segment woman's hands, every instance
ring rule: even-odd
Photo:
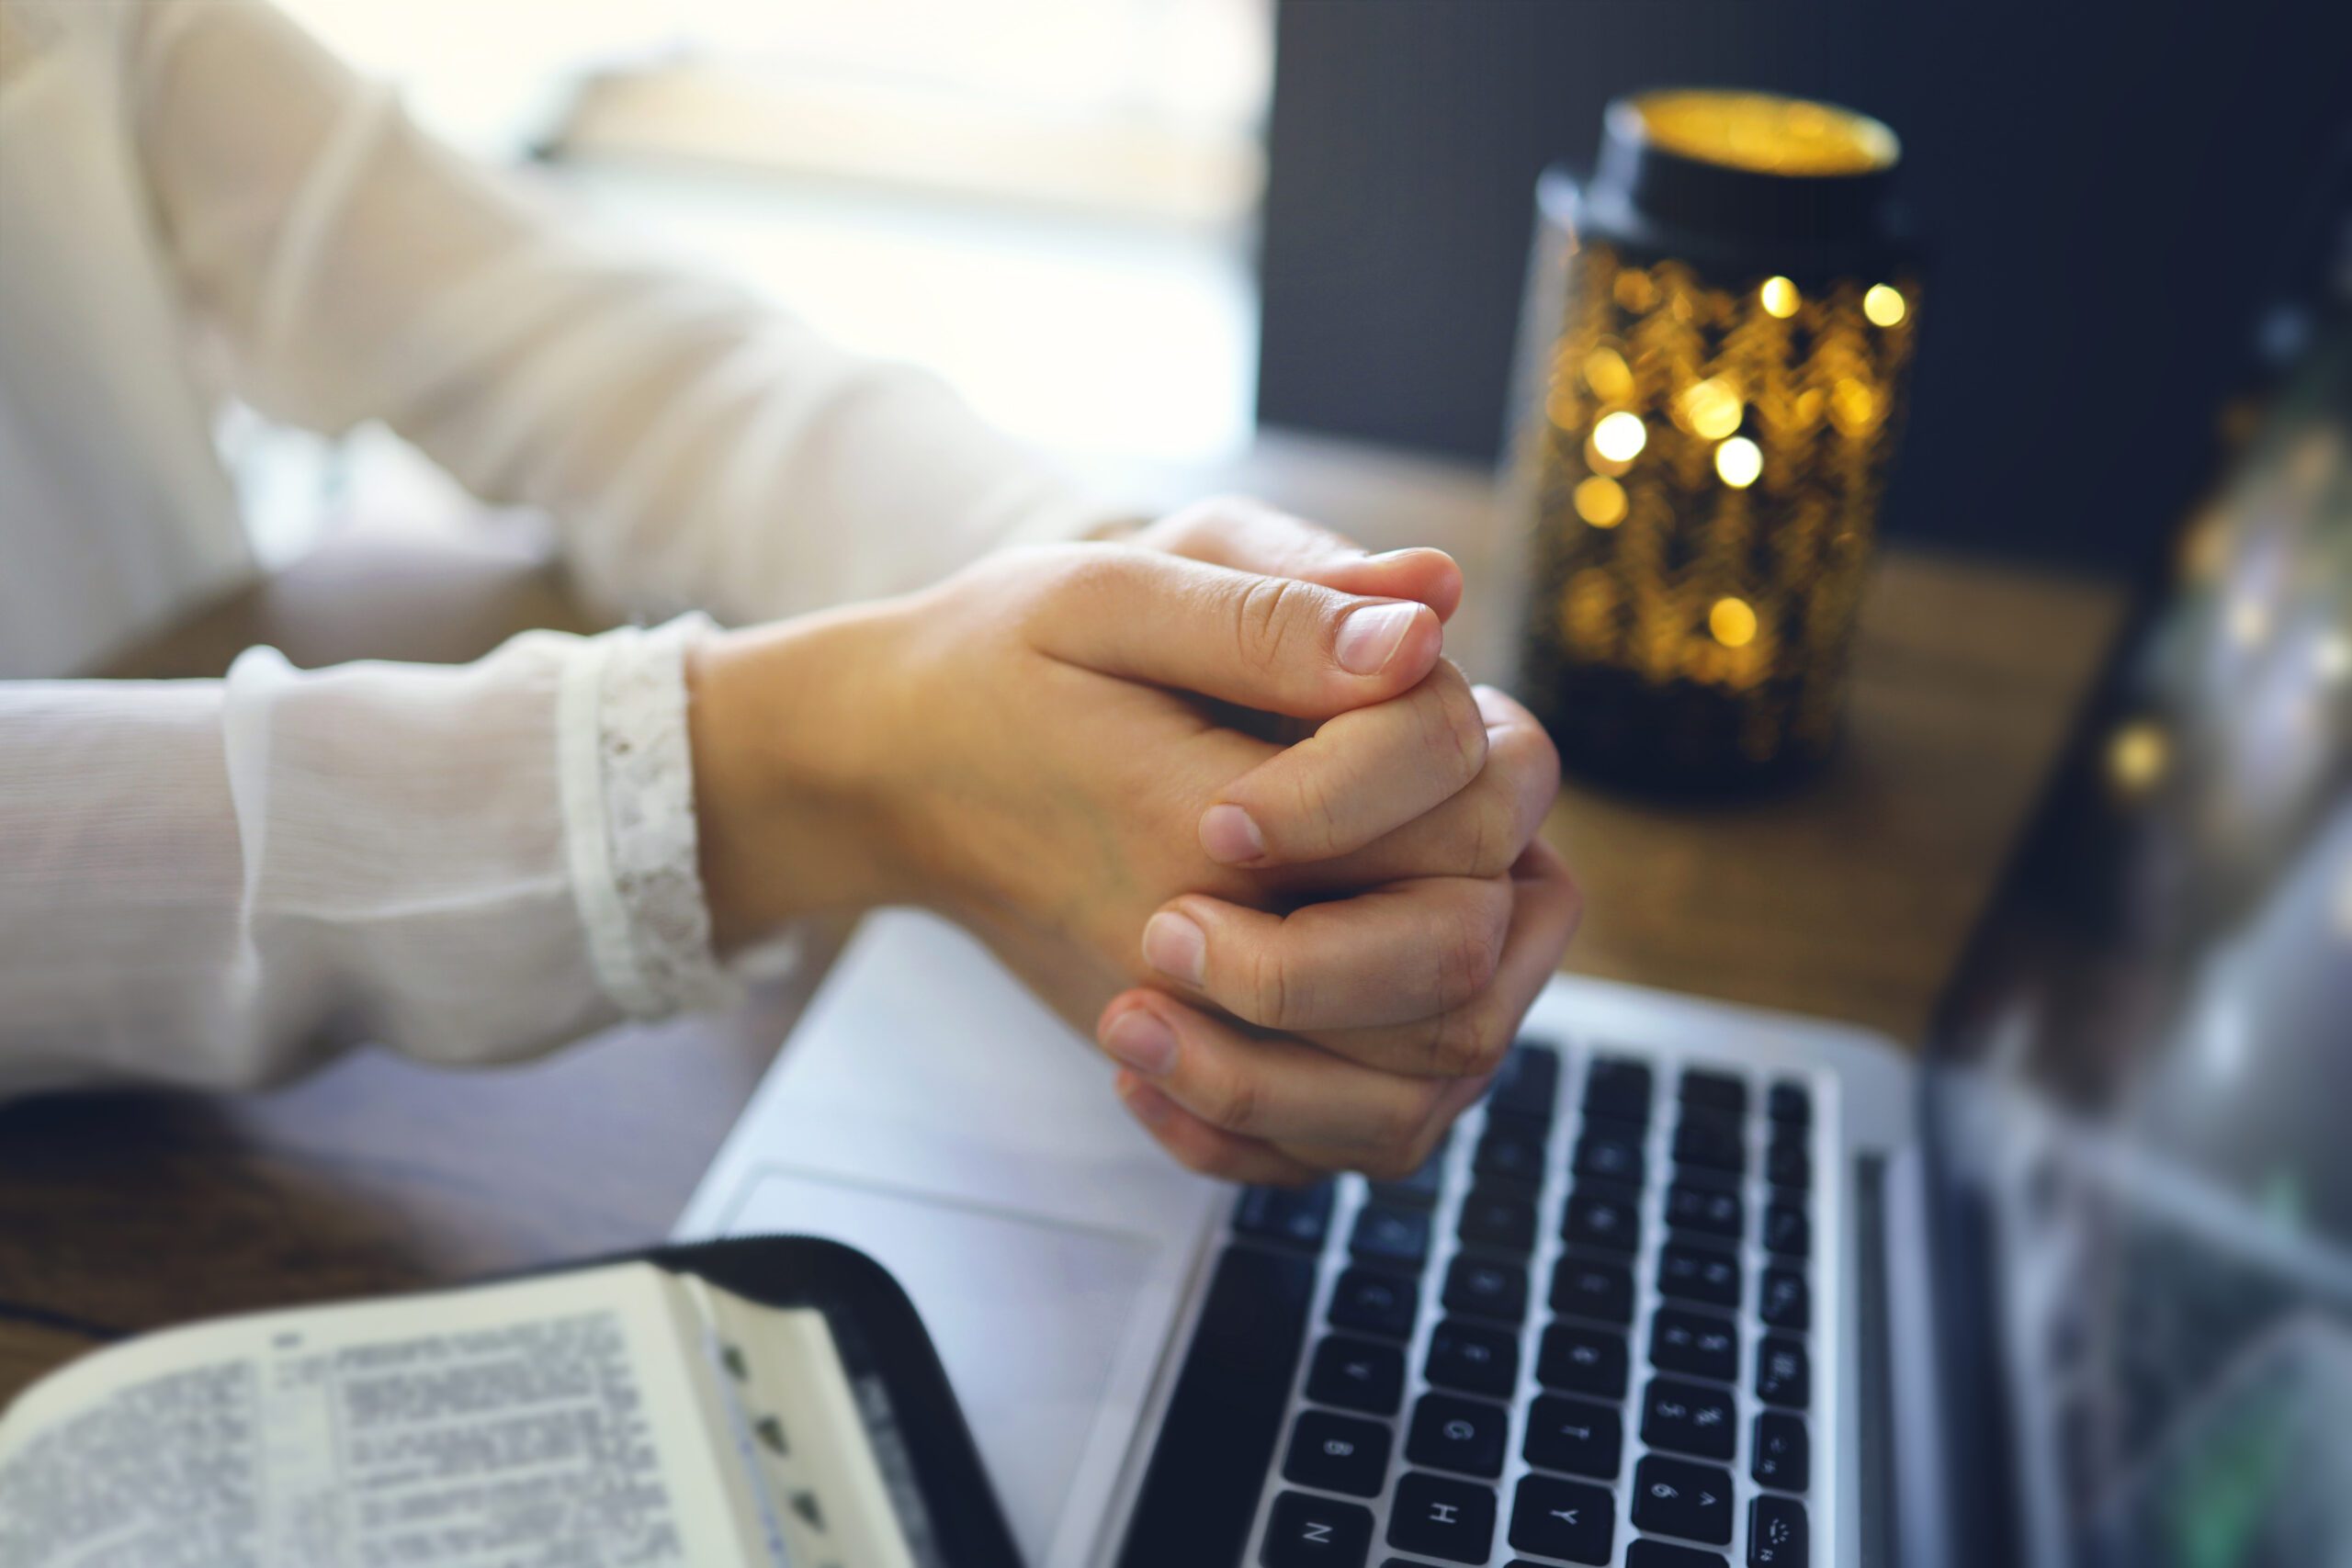
[[[1119,1089],[1134,1112],[1186,1165],[1247,1179],[1300,1179],[1323,1168],[1409,1170],[1483,1086],[1574,928],[1577,901],[1562,867],[1532,836],[1556,784],[1556,761],[1532,717],[1500,694],[1472,690],[1439,656],[1442,621],[1460,598],[1459,573],[1434,550],[1370,558],[1330,535],[1247,503],[1218,502],[1157,524],[1128,543],[1007,553],[912,597],[714,639],[695,660],[693,728],[705,875],[722,946],[815,910],[920,903],[960,919],[1125,1066]],[[1282,716],[1306,733],[1287,748],[1263,736],[1260,715]]]

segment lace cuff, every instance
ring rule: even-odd
[[[627,1012],[641,1019],[725,1005],[737,988],[712,953],[709,914],[699,875],[684,666],[685,648],[710,627],[707,617],[693,614],[652,629],[623,628],[591,640],[564,675],[558,729],[565,818],[572,882],[596,972],[606,993]]]

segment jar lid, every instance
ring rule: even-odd
[[[1839,106],[1763,93],[1710,89],[1668,89],[1624,96],[1608,106],[1599,162],[1587,193],[1595,218],[1666,251],[1735,260],[1749,254],[1763,264],[1794,247],[1827,265],[1883,253],[1897,243],[1900,223],[1891,203],[1901,143],[1883,121]]]

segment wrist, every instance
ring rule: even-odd
[[[712,919],[714,946],[724,954],[765,939],[797,919],[827,913],[853,913],[909,896],[891,867],[876,785],[889,774],[880,749],[891,732],[888,611],[863,607],[707,637],[689,651],[685,667],[700,872]]]

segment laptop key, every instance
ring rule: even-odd
[[[1734,1172],[1743,1171],[1746,1165],[1746,1142],[1743,1123],[1736,1118],[1693,1107],[1686,1108],[1677,1127],[1672,1146],[1677,1162]]]
[[[1255,1185],[1245,1189],[1237,1203],[1231,1226],[1238,1234],[1282,1245],[1311,1250],[1320,1248],[1329,1226],[1334,1201],[1332,1185],[1324,1183],[1303,1190]]]
[[[1437,1393],[1425,1393],[1416,1404],[1406,1446],[1406,1459],[1412,1464],[1493,1478],[1499,1476],[1506,1457],[1509,1413],[1505,1406]]]
[[[1722,1111],[1736,1117],[1746,1115],[1748,1102],[1748,1088],[1744,1080],[1729,1074],[1691,1067],[1681,1076],[1680,1096],[1685,1104]]]
[[[1638,1250],[1640,1232],[1639,1191],[1600,1179],[1579,1181],[1568,1199],[1563,1224],[1563,1236],[1573,1245],[1605,1247],[1627,1253]]]
[[[1767,1325],[1803,1332],[1809,1327],[1809,1291],[1804,1275],[1798,1269],[1776,1265],[1768,1267],[1763,1273],[1759,1294],[1758,1314]]]
[[[1750,1568],[1804,1568],[1809,1555],[1807,1519],[1804,1503],[1791,1497],[1758,1496],[1750,1505],[1747,1562]]]
[[[1368,1507],[1286,1490],[1277,1495],[1271,1510],[1259,1562],[1266,1568],[1363,1568],[1370,1549],[1374,1517]]]
[[[1308,1398],[1317,1403],[1374,1415],[1394,1415],[1401,1401],[1405,1367],[1402,1347],[1332,1334],[1324,1337],[1314,1352],[1306,1390]]]
[[[1540,1468],[1613,1480],[1619,1472],[1622,1445],[1622,1421],[1618,1408],[1546,1393],[1536,1398],[1529,1407],[1522,1453],[1529,1463]]]
[[[1240,1245],[1227,1247],[1218,1260],[1145,1477],[1121,1561],[1124,1568],[1194,1568],[1203,1563],[1240,1561],[1255,1517],[1258,1497],[1281,1435],[1280,1424],[1305,1338],[1317,1276],[1312,1259]]]
[[[1651,1454],[1637,1461],[1632,1521],[1640,1529],[1725,1546],[1731,1540],[1734,1490],[1733,1477],[1724,1469]]]
[[[1684,1373],[1728,1384],[1738,1381],[1738,1335],[1733,1323],[1710,1314],[1661,1305],[1652,1318],[1650,1360],[1662,1371]]]
[[[1427,1258],[1430,1241],[1431,1221],[1428,1212],[1367,1203],[1357,1214],[1351,1238],[1351,1253],[1357,1261],[1392,1265],[1418,1271]]]
[[[1569,1253],[1559,1259],[1553,1277],[1550,1303],[1555,1313],[1619,1325],[1630,1324],[1633,1316],[1634,1283],[1630,1264],[1616,1259]]]
[[[1660,1252],[1658,1284],[1659,1293],[1671,1298],[1702,1302],[1728,1308],[1738,1306],[1741,1295],[1741,1264],[1736,1255],[1713,1247],[1669,1243]]]
[[[1385,1484],[1393,1433],[1386,1424],[1311,1409],[1299,1413],[1282,1470],[1283,1478],[1296,1484],[1366,1497],[1377,1496]]]
[[[1744,1231],[1744,1202],[1739,1191],[1730,1188],[1705,1184],[1679,1179],[1668,1187],[1666,1202],[1666,1217],[1668,1227],[1736,1241]]]
[[[1810,1403],[1809,1359],[1803,1343],[1781,1336],[1767,1336],[1759,1347],[1756,1389],[1757,1396],[1767,1404],[1802,1409]]]
[[[1450,1317],[1441,1321],[1432,1332],[1423,1371],[1432,1385],[1507,1399],[1517,1383],[1519,1359],[1518,1338],[1514,1332]]]
[[[1410,1471],[1398,1480],[1385,1539],[1388,1545],[1419,1554],[1461,1563],[1485,1564],[1490,1557],[1497,1509],[1497,1495],[1489,1485]]]
[[[1736,1399],[1730,1388],[1662,1378],[1653,1379],[1645,1393],[1641,1434],[1646,1446],[1725,1461],[1732,1459],[1736,1446]]]
[[[1810,1189],[1812,1179],[1811,1162],[1804,1131],[1777,1126],[1766,1151],[1766,1179],[1776,1187],[1800,1190]]]
[[[1644,1130],[1638,1126],[1601,1118],[1588,1117],[1573,1155],[1573,1168],[1579,1177],[1596,1178],[1638,1188],[1645,1180],[1646,1169],[1643,1146]]]
[[[1804,1492],[1809,1486],[1809,1436],[1803,1417],[1781,1411],[1765,1411],[1756,1418],[1752,1444],[1752,1476],[1759,1485],[1790,1492]]]
[[[1584,1107],[1589,1115],[1607,1116],[1638,1125],[1646,1123],[1651,1114],[1654,1073],[1647,1064],[1623,1056],[1596,1056],[1588,1071]]]
[[[1778,1256],[1801,1258],[1809,1256],[1811,1227],[1803,1203],[1785,1195],[1776,1195],[1766,1206],[1762,1230],[1762,1242],[1767,1250]]]
[[[1721,1554],[1692,1548],[1644,1539],[1631,1543],[1625,1562],[1625,1568],[1727,1568],[1726,1559]]]
[[[1508,1053],[1489,1089],[1487,1101],[1490,1116],[1498,1111],[1548,1124],[1555,1113],[1560,1066],[1559,1051],[1550,1043],[1524,1038]]]
[[[1518,1550],[1577,1563],[1604,1564],[1612,1560],[1615,1508],[1612,1495],[1604,1487],[1538,1474],[1522,1476],[1516,1490],[1509,1535],[1510,1545]]]
[[[1784,1079],[1774,1082],[1769,1090],[1767,1109],[1770,1119],[1776,1123],[1801,1128],[1811,1125],[1812,1106],[1809,1089],[1799,1081]]]
[[[1623,1400],[1628,1383],[1628,1358],[1624,1335],[1613,1331],[1575,1324],[1555,1323],[1545,1327],[1539,1346],[1538,1380],[1547,1389],[1611,1400]]]
[[[1527,1271],[1517,1264],[1487,1259],[1470,1254],[1457,1254],[1449,1266],[1442,1302],[1449,1312],[1465,1313],[1518,1324],[1525,1318],[1529,1290]]]
[[[1546,1162],[1546,1138],[1542,1125],[1516,1117],[1492,1118],[1476,1150],[1473,1168],[1479,1179],[1517,1182],[1532,1187],[1541,1184]]]
[[[1335,1283],[1329,1312],[1329,1323],[1335,1327],[1399,1339],[1409,1339],[1417,1315],[1418,1292],[1413,1282],[1385,1270],[1351,1267],[1342,1272]]]
[[[1521,1255],[1533,1250],[1537,1223],[1534,1202],[1521,1192],[1480,1183],[1464,1197],[1457,1229],[1462,1241]]]

